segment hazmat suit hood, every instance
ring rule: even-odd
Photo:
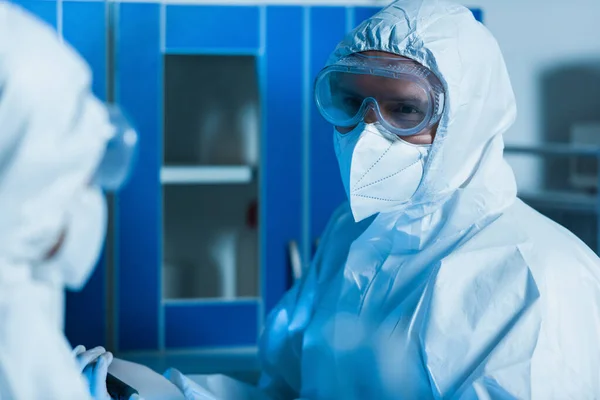
[[[104,152],[106,143],[113,133],[105,108],[90,92],[91,74],[87,65],[75,51],[60,41],[55,31],[9,3],[0,7],[0,239],[0,285],[18,276],[30,276],[35,266],[42,262],[59,237],[67,221],[69,209],[82,191],[86,189]]]
[[[484,26],[475,20],[471,12],[462,6],[441,0],[407,0],[393,3],[355,28],[337,47],[328,61],[328,65],[334,64],[340,59],[353,53],[368,51],[383,51],[413,59],[431,70],[441,81],[445,89],[445,107],[425,169],[421,184],[409,202],[397,208],[411,218],[419,218],[437,210],[453,196],[470,196],[475,208],[486,212],[503,209],[512,203],[516,196],[516,185],[512,170],[503,159],[503,133],[513,124],[516,114],[515,99],[503,57],[496,41]]]

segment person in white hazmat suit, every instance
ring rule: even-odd
[[[516,118],[515,98],[501,52],[492,35],[462,6],[440,0],[399,0],[358,26],[338,46],[314,84],[318,110],[333,126],[333,141],[349,203],[341,207],[331,219],[309,271],[290,290],[269,317],[260,344],[262,376],[258,390],[225,378],[196,382],[172,369],[167,375],[191,399],[225,398],[320,399],[557,399],[600,399],[600,264],[596,255],[572,234],[518,200],[513,172],[503,157],[503,134]]]
[[[337,47],[314,85],[318,109],[335,126],[334,143],[349,204],[338,210],[327,227],[314,262],[305,277],[289,291],[270,317],[260,346],[264,372],[260,385],[275,398],[349,399],[600,399],[600,264],[596,255],[570,232],[530,208],[516,197],[515,175],[503,157],[503,134],[516,118],[515,99],[501,51],[493,36],[462,6],[439,0],[403,0],[395,2],[353,30]]]
[[[91,75],[88,67],[75,51],[61,42],[55,31],[20,8],[7,2],[0,2],[0,400],[86,399],[92,397],[83,376],[104,375],[113,355],[99,348],[84,353],[80,347],[75,356],[63,335],[64,287],[76,290],[83,286],[92,272],[102,247],[106,226],[106,205],[101,189],[117,189],[126,181],[135,153],[137,135],[117,108],[107,108],[91,94]]]

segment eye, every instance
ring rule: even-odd
[[[424,118],[424,114],[421,108],[416,105],[410,103],[403,102],[399,103],[391,104],[387,110],[388,114],[393,120],[400,121],[419,121]]]
[[[343,99],[344,104],[349,105],[355,105],[363,103],[356,97],[354,96],[345,96]]]
[[[345,109],[352,112],[357,112],[360,107],[361,107],[362,103],[363,100],[355,96],[344,96],[342,100],[342,103]]]
[[[422,112],[417,107],[407,104],[398,104],[393,110],[392,108],[392,112],[399,114],[421,114]]]

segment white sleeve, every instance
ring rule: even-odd
[[[323,234],[314,260],[300,281],[293,286],[269,315],[260,344],[260,357],[262,372],[260,383],[261,389],[276,399],[294,399],[299,397],[301,388],[300,359],[304,332],[313,304],[318,277],[321,270],[321,263],[322,255],[329,247],[333,237],[332,233],[341,221],[347,219],[350,212],[349,206],[346,202],[334,212]]]
[[[9,287],[0,287],[0,366],[0,399],[5,400],[53,399],[76,400],[91,399],[87,385],[77,366],[70,347],[56,323],[44,310],[43,305],[47,292],[55,289],[40,283],[27,282]]]
[[[511,246],[495,248],[473,246],[454,253],[443,260],[434,281],[429,285],[424,301],[429,303],[420,334],[423,361],[428,371],[434,397],[466,400],[477,399],[529,399],[531,391],[531,363],[539,336],[541,321],[539,302],[540,294],[534,278],[527,263],[523,258],[519,250]]]

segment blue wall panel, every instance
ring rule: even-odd
[[[91,68],[93,75],[93,93],[102,100],[106,99],[107,90],[106,73],[107,48],[106,37],[106,8],[104,2],[63,2],[63,37],[68,42],[82,55]],[[101,345],[106,345],[106,276],[105,259],[103,255],[84,289],[79,292],[67,292],[66,300],[65,329],[66,335],[72,345],[83,344],[87,347]]]
[[[173,5],[166,8],[166,44],[167,52],[191,52],[199,50],[203,52],[213,50],[232,49],[243,51],[256,52],[260,46],[260,18],[259,7],[232,6],[191,6]]]
[[[117,234],[118,274],[117,278],[118,302],[118,340],[119,350],[158,349],[158,328],[160,284],[159,279],[161,264],[161,187],[159,179],[162,154],[161,144],[162,120],[162,63],[160,51],[160,4],[146,4],[124,3],[119,5],[119,16],[116,40],[116,99],[132,117],[140,132],[140,142],[138,162],[128,185],[117,199]]]
[[[66,296],[65,327],[65,335],[73,347],[82,344],[88,348],[102,345],[107,346],[106,330],[107,316],[105,296],[106,290],[106,259],[103,254],[98,262],[95,270],[81,292],[73,292],[67,291]]]
[[[265,267],[262,272],[265,311],[269,311],[280,299],[289,285],[290,268],[287,245],[291,240],[300,241],[302,232],[302,191],[303,95],[302,47],[303,43],[303,11],[302,7],[270,6],[267,9],[266,68],[265,66],[266,88],[264,103],[265,129],[263,139],[263,146],[261,219],[265,241],[263,249]]]
[[[56,29],[57,25],[57,2],[53,0],[42,1],[40,0],[12,0],[12,2],[19,5],[25,9],[38,17],[49,24]]]
[[[258,306],[256,302],[238,303],[233,304],[225,302],[221,303],[187,304],[169,304],[165,306],[165,343],[167,348],[218,347],[254,346],[257,342],[258,324]]]
[[[367,7],[354,7],[354,20],[352,24],[353,28],[357,26],[364,21],[374,15],[382,9],[381,7]]]
[[[106,101],[107,85],[107,20],[106,5],[103,1],[97,2],[81,2],[63,2],[63,36],[84,58],[91,67],[93,72],[93,91],[101,100]]]
[[[333,211],[346,199],[333,146],[333,126],[323,119],[314,105],[312,87],[311,85],[310,120],[310,209],[310,235],[311,245],[321,235]],[[311,9],[310,22],[310,81],[313,83],[318,73],[325,65],[326,61],[346,32],[346,9],[342,7],[315,7]]]
[[[483,23],[483,10],[481,9],[471,9],[472,12],[476,20],[477,20]]]

